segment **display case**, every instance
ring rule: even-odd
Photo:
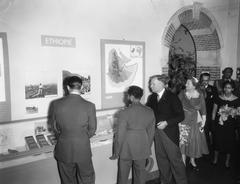
[[[10,123],[1,125],[0,132],[0,152],[0,181],[4,183],[13,184],[20,182],[26,184],[50,184],[48,183],[55,184],[60,183],[56,162],[53,155],[55,141],[53,136],[47,129],[46,119],[42,118],[43,119],[35,119]],[[96,135],[91,138],[92,157],[96,175],[96,184],[111,184],[116,183],[117,175],[117,160],[110,160],[109,158],[112,154],[112,146],[115,121],[114,118],[115,111],[109,113],[97,112],[97,128]],[[153,158],[154,163],[149,170],[153,174],[148,177],[156,177],[156,172],[157,168],[154,153],[152,158]]]
[[[24,120],[1,125],[0,130],[0,162],[20,158],[25,156],[39,154],[48,152],[52,152],[57,139],[55,137],[48,129],[47,121],[46,117],[41,119]],[[114,123],[113,114],[106,114],[97,116],[97,130],[95,136],[91,138],[91,143],[93,147],[99,146],[104,142],[112,140]],[[0,166],[1,169],[1,163]]]

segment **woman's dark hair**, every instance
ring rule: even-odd
[[[233,81],[225,81],[224,83],[223,81],[222,88],[223,89],[224,89],[226,85],[231,85],[232,88],[235,89],[235,85]]]
[[[128,89],[127,94],[131,96],[131,95],[135,97],[137,99],[141,99],[141,98],[143,95],[143,89],[137,86],[130,86]]]

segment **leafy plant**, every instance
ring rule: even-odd
[[[185,51],[181,48],[184,51],[180,54],[175,52],[176,49],[175,49],[172,45],[169,53],[168,72],[168,74],[170,79],[169,83],[169,87],[171,91],[177,94],[185,87],[186,79],[190,76],[196,76],[196,69],[195,58],[195,54],[190,52],[183,52]]]

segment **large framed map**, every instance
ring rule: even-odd
[[[135,41],[113,40],[101,40],[101,45],[102,81],[102,109],[107,109],[119,107],[124,107],[124,93],[130,85],[136,85],[143,88],[144,84],[144,77],[145,55],[145,42]]]

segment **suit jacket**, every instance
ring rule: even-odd
[[[157,123],[161,121],[167,121],[168,124],[164,130],[163,128],[163,130],[170,139],[178,146],[179,144],[179,130],[178,123],[180,123],[184,118],[184,113],[183,108],[181,102],[177,96],[171,92],[167,90],[166,89],[159,101],[157,99],[157,95],[156,93],[152,93],[148,98],[146,105],[152,108],[154,112],[156,120],[156,124]],[[156,131],[160,131],[162,130],[156,129]]]
[[[60,161],[68,163],[72,163],[91,158],[90,138],[94,135],[97,127],[96,120],[96,111],[94,103],[89,102],[84,99],[79,95],[71,94],[67,96],[52,102],[50,106],[49,115],[49,122],[57,133],[58,134],[57,143],[55,147],[55,158]]]
[[[120,112],[118,118],[117,141],[118,148],[117,149],[117,153],[121,159],[129,159],[134,160],[145,159],[149,157],[151,153],[151,146],[153,142],[154,133],[155,127],[155,119],[153,111],[149,108],[139,103],[140,104],[133,104],[128,107]]]
[[[240,81],[236,80],[235,83],[236,87],[235,88],[235,95],[240,98]]]
[[[206,112],[207,120],[211,120],[212,113],[214,101],[214,99],[217,95],[218,96],[217,90],[216,87],[212,86],[213,85],[209,85],[205,88],[206,87],[201,87],[201,89],[203,93],[205,100],[206,105],[206,109],[207,113]]]

